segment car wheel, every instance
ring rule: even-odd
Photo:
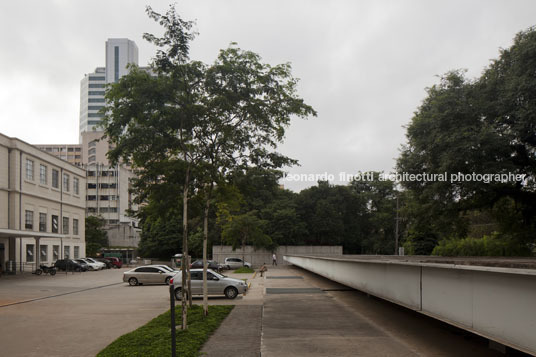
[[[130,286],[134,286],[138,285],[138,280],[135,278],[133,277],[128,280]]]
[[[181,299],[182,301],[182,291],[180,287],[174,290],[175,295],[175,299],[180,301]]]
[[[238,290],[234,287],[227,287],[224,292],[226,297],[229,299],[233,299],[237,297],[238,293]]]
[[[166,277],[165,282],[166,285],[169,285],[171,277],[167,276],[169,277]]]

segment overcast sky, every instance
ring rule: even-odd
[[[301,96],[318,111],[318,117],[307,120],[295,120],[288,130],[281,152],[299,160],[301,166],[288,169],[289,174],[333,174],[337,181],[340,172],[353,173],[372,170],[391,171],[405,138],[404,128],[425,96],[425,88],[438,82],[438,76],[452,69],[466,68],[470,77],[479,76],[490,60],[498,56],[499,49],[509,47],[516,33],[536,24],[536,0],[468,1],[389,1],[383,0],[355,1],[251,1],[210,1],[178,1],[177,8],[184,19],[197,20],[198,37],[192,47],[191,58],[211,63],[220,49],[235,41],[239,47],[259,53],[265,62],[272,64],[291,62],[294,75],[301,79],[298,89]],[[160,34],[161,28],[146,16],[144,9],[147,4],[164,13],[171,1],[95,1],[12,0],[0,2],[0,132],[34,144],[77,143],[80,97],[80,81],[85,74],[104,64],[106,39],[119,37],[132,39],[138,44],[140,65],[147,65],[156,50],[142,39],[143,32]],[[285,187],[297,190],[316,184],[312,182],[287,182]]]

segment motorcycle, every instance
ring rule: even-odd
[[[49,274],[52,276],[56,275],[57,270],[56,269],[55,267],[49,267],[45,265],[40,265],[40,269],[36,269],[35,274],[38,275],[42,275],[43,273],[48,274]]]

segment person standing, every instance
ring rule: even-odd
[[[272,258],[272,265],[275,266],[273,265],[277,266],[277,257],[275,253],[273,253]]]
[[[267,270],[267,268],[264,262],[263,264],[259,270],[261,278],[262,277],[263,277],[264,274]]]

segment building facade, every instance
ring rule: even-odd
[[[106,84],[117,82],[121,77],[129,72],[128,64],[138,64],[138,48],[134,41],[123,38],[115,38],[106,40],[105,53],[105,67],[97,67],[93,73],[86,74],[81,81],[80,88],[79,142],[82,143],[82,137],[83,133],[95,131],[99,131],[98,125],[102,117],[100,111],[106,102],[104,97]]]
[[[105,93],[106,77],[105,67],[97,67],[93,73],[87,74],[85,75],[80,84],[80,93],[79,134],[80,132],[79,141],[80,143],[82,133],[96,130],[102,116],[99,111],[104,105],[105,101],[104,97]]]
[[[83,154],[81,145],[77,144],[66,144],[62,145],[34,145],[39,149],[68,162],[72,164],[77,166],[81,166],[84,161],[82,156]]]
[[[18,139],[0,134],[0,268],[11,272],[32,271],[41,264],[53,264],[57,259],[85,257],[85,221],[86,171]]]

